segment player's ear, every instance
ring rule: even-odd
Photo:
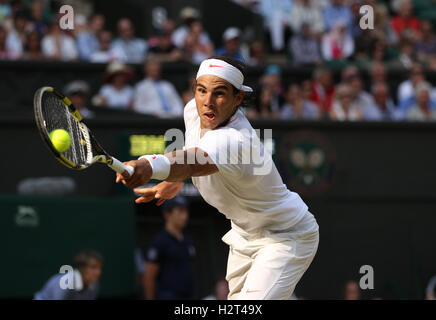
[[[246,93],[242,90],[241,90],[237,93],[236,98],[236,106],[242,105],[241,104],[244,98],[245,94]]]

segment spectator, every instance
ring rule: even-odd
[[[44,57],[41,51],[41,43],[40,38],[38,32],[34,31],[31,31],[27,36],[24,48],[25,50],[23,55],[22,58],[26,60],[40,60],[44,59]]]
[[[352,103],[353,101],[353,91],[351,87],[347,84],[343,84],[339,86],[335,95],[335,100],[332,108],[330,112],[330,119],[338,121],[358,121],[363,119],[363,115],[359,109],[356,105]]]
[[[316,120],[320,118],[320,112],[316,104],[304,98],[302,93],[302,89],[297,83],[289,85],[285,95],[286,103],[282,106],[280,116],[281,119],[306,120]]]
[[[359,284],[355,281],[348,281],[344,286],[344,300],[360,300],[360,289]]]
[[[92,55],[99,50],[100,44],[99,46],[98,34],[103,30],[105,22],[104,16],[100,14],[97,14],[92,17],[88,27],[85,16],[77,15],[76,18],[76,37],[78,50],[80,59],[85,60],[90,60]]]
[[[88,95],[90,90],[88,84],[84,81],[79,80],[75,80],[67,84],[64,89],[64,94],[69,97],[71,101],[76,108],[84,118],[94,118],[94,113],[86,107]]]
[[[396,106],[394,104],[392,100],[389,96],[389,90],[387,85],[383,82],[376,82],[372,88],[372,94],[374,98],[374,104],[375,102],[374,108],[368,109],[373,112],[369,112],[364,116],[368,120],[381,120],[386,121],[399,120],[399,116],[397,112]]]
[[[77,59],[78,54],[75,42],[73,38],[65,33],[60,29],[58,19],[56,19],[52,22],[49,33],[43,37],[41,43],[43,55],[49,59],[69,61]]]
[[[195,255],[195,250],[191,238],[183,231],[187,225],[189,217],[188,204],[186,200],[181,196],[177,196],[172,199],[166,200],[162,206],[162,210],[165,221],[165,228],[157,235],[152,240],[147,249],[145,256],[146,263],[145,270],[145,295],[148,300],[156,300],[192,299],[193,295],[194,285],[193,266],[192,261]]]
[[[99,281],[103,264],[103,257],[97,252],[89,250],[83,250],[77,254],[74,261],[73,288],[66,287],[64,290],[60,285],[66,275],[67,274],[60,273],[53,276],[48,280],[42,289],[35,294],[34,299],[37,300],[94,300],[97,298],[99,291]]]
[[[383,63],[378,62],[374,62],[376,63],[373,63],[370,69],[370,76],[372,85],[379,83],[385,83],[387,79],[386,76],[386,69]]]
[[[183,106],[182,101],[175,88],[170,82],[160,79],[161,73],[161,65],[158,61],[148,60],[145,65],[145,79],[138,83],[135,88],[134,97],[134,110],[137,112],[164,118],[175,117],[180,117],[183,113]]]
[[[414,91],[417,85],[425,80],[423,69],[421,65],[417,63],[415,63],[410,70],[409,79],[406,80],[400,83],[398,87],[397,94],[398,105],[401,106],[407,103],[414,95]]]
[[[176,47],[172,42],[171,35],[168,30],[161,29],[156,32],[155,41],[155,45],[151,46],[148,51],[148,58],[156,60],[163,62],[177,61],[177,60],[181,59],[182,55],[181,50]]]
[[[129,18],[123,18],[118,21],[118,25],[117,25],[119,37],[113,41],[111,49],[115,51],[123,52],[123,54],[126,58],[125,62],[130,63],[143,63],[147,50],[147,44],[145,40],[135,37],[134,28]]]
[[[98,35],[99,46],[98,50],[92,53],[90,57],[90,61],[96,63],[107,63],[115,60],[126,61],[127,57],[121,48],[122,47],[111,47],[112,35],[110,31],[102,30]]]
[[[27,24],[27,20],[26,16],[23,11],[20,11],[16,13],[15,12],[13,28],[8,32],[7,40],[7,44],[8,50],[14,57],[18,58],[22,56],[24,44],[26,40],[27,36],[26,26]]]
[[[192,33],[193,29],[199,33],[195,35],[198,37],[198,43],[204,46],[208,46],[212,43],[210,39],[208,34],[203,30],[203,26],[200,19],[200,14],[198,10],[190,7],[184,7],[180,13],[180,17],[182,21],[182,25],[175,30],[172,35],[172,42],[179,48],[183,48],[185,45],[185,40],[189,33]],[[192,23],[197,23],[197,25],[192,28]]]
[[[344,84],[349,84],[353,78],[359,76],[359,70],[357,66],[353,65],[349,65],[342,70],[341,75],[341,83]]]
[[[371,94],[367,92],[363,89],[363,83],[360,74],[351,78],[349,84],[352,90],[352,104],[356,106],[359,110],[365,120],[371,120],[375,117],[374,114],[377,114],[377,110],[375,107],[375,102]]]
[[[426,63],[431,55],[436,54],[436,37],[433,32],[432,28],[432,24],[430,20],[425,20],[421,22],[421,33],[420,38],[415,45],[415,50],[417,58],[420,62]]]
[[[290,17],[289,22],[294,34],[300,33],[303,26],[305,24],[310,26],[314,36],[317,38],[319,38],[324,30],[324,23],[321,10],[316,4],[314,0],[296,0],[292,9]]]
[[[246,64],[253,67],[256,66],[260,66],[264,64],[264,59],[265,55],[264,46],[262,42],[257,40],[253,42],[252,42],[249,48],[249,57]]]
[[[205,59],[211,56],[213,52],[213,46],[211,42],[208,42],[204,36],[203,38],[203,27],[202,22],[198,20],[191,23],[190,26],[189,32],[185,38],[184,42],[183,53],[185,60],[189,61],[195,64],[199,64]]]
[[[429,281],[427,286],[426,289],[426,300],[436,300],[436,276],[433,276]]]
[[[107,67],[105,75],[105,80],[106,84],[101,87],[98,94],[98,104],[100,105],[118,109],[131,109],[133,102],[133,88],[128,84],[134,75],[132,70],[121,62],[117,61],[112,61]]]
[[[209,295],[201,300],[227,300],[228,295],[229,293],[229,289],[228,282],[223,278],[216,282],[213,294]]]
[[[259,100],[257,104],[258,108],[255,113],[252,114],[251,117],[259,117],[269,119],[275,119],[279,118],[280,114],[281,108],[285,101],[282,90],[281,76],[281,72],[280,68],[276,65],[271,65],[266,68],[265,74],[261,77],[261,85],[260,94],[258,98]]]
[[[319,68],[314,71],[314,80],[312,84],[312,91],[311,100],[318,105],[322,113],[329,113],[331,109],[333,103],[333,99],[335,92],[335,88],[330,70],[323,68]]]
[[[387,53],[387,45],[385,41],[383,40],[374,40],[371,46],[370,59],[370,63],[380,62],[381,63],[387,63],[388,58]]]
[[[410,40],[415,40],[419,34],[420,28],[420,23],[418,19],[413,16],[413,4],[411,0],[402,0],[399,9],[398,15],[391,18],[391,24],[398,37],[403,38]]]
[[[240,50],[240,35],[241,33],[239,29],[235,27],[228,27],[223,34],[223,40],[224,46],[219,48],[215,51],[215,55],[221,55],[228,56],[236,60],[245,61],[243,57]]]
[[[304,22],[302,26],[300,32],[292,37],[290,41],[290,50],[292,58],[293,64],[295,67],[302,66],[312,66],[320,64],[322,59],[321,58],[320,50],[318,41],[312,33],[310,25]]]
[[[351,28],[353,20],[351,11],[349,7],[344,4],[344,0],[331,0],[331,4],[326,7],[323,12],[324,25],[325,25],[327,31],[332,31],[337,23],[340,20],[344,24],[346,33],[351,34]]]
[[[293,5],[293,0],[259,0],[260,4],[259,8],[260,12],[264,19],[264,23],[269,32],[271,41],[271,45],[272,51],[277,52],[282,51],[285,47],[285,31],[288,27],[289,22],[289,18],[291,14]]]
[[[32,2],[30,9],[30,18],[33,30],[35,30],[39,35],[41,39],[46,33],[47,33],[49,28],[49,24],[44,17],[44,5],[42,1],[41,0],[37,0]]]
[[[374,11],[375,15],[374,20],[374,28],[372,31],[376,39],[382,40],[390,46],[395,46],[398,42],[398,37],[396,33],[393,29],[389,21],[389,13],[388,9],[385,4],[381,3],[375,6]]]
[[[401,42],[400,47],[400,53],[398,57],[394,60],[390,62],[390,67],[393,68],[398,68],[405,69],[409,70],[413,65],[416,59],[415,58],[415,54],[413,42],[405,40]]]
[[[196,76],[195,74],[191,74],[189,77],[188,82],[188,88],[182,94],[183,105],[185,105],[194,98],[194,90],[196,83]]]
[[[346,59],[351,56],[354,52],[354,41],[352,37],[346,32],[346,26],[345,22],[341,21],[337,21],[330,32],[323,35],[322,40],[322,53],[325,60],[339,60]]]
[[[7,32],[5,28],[0,25],[0,59],[3,60],[13,59],[13,54],[12,56],[8,49],[6,43],[7,36]]]
[[[8,33],[6,29],[4,27],[0,26],[0,59],[7,60],[15,60],[19,58],[20,58],[20,54],[12,48],[11,47],[8,42]]]
[[[10,18],[12,13],[10,3],[9,5],[9,0],[0,0],[0,25],[4,25],[3,24],[6,20]]]
[[[431,87],[427,82],[423,82],[418,84],[415,90],[416,102],[412,107],[407,110],[405,118],[412,121],[436,121],[436,109],[432,104],[430,99]]]

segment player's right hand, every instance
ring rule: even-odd
[[[116,173],[116,183],[122,182],[126,186],[130,188],[135,188],[139,186],[145,185],[150,179],[152,175],[152,167],[147,159],[141,159],[139,160],[134,160],[126,162],[122,162],[126,165],[128,165],[134,168],[134,173],[132,176],[128,177],[119,173]]]

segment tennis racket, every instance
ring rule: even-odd
[[[122,174],[126,171],[131,177],[134,172],[134,168],[126,165],[110,155],[102,148],[84,122],[80,113],[73,105],[69,98],[65,96],[51,87],[42,87],[35,92],[34,99],[34,109],[35,119],[40,135],[50,151],[58,161],[67,167],[78,170],[83,170],[98,162],[104,163],[117,172]],[[56,129],[62,129],[68,132],[71,142],[70,146],[65,152],[59,152],[53,144],[50,138],[50,132]]]

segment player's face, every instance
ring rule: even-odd
[[[218,77],[210,75],[205,75],[198,78],[195,89],[195,99],[198,112],[200,119],[200,124],[202,129],[214,129],[223,124],[234,114],[237,108],[243,100],[244,92],[240,91],[235,94],[233,87],[230,83]]]

